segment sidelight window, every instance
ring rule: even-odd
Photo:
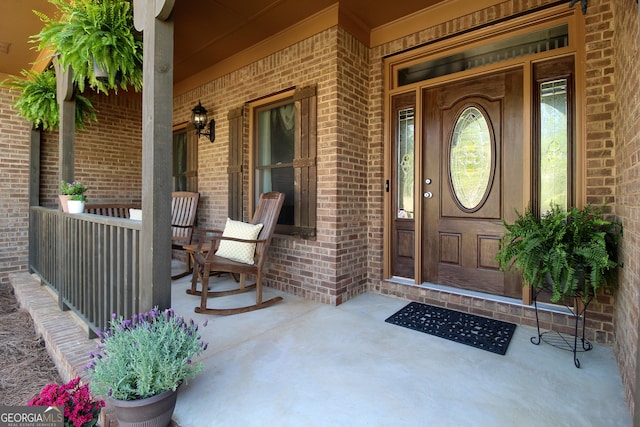
[[[397,155],[398,161],[397,198],[398,196],[397,204],[398,208],[397,213],[398,218],[414,218],[414,123],[415,119],[414,114],[414,107],[398,110],[398,124],[397,147],[398,151]]]
[[[567,108],[567,79],[560,79],[540,84],[540,150],[539,154],[540,168],[540,213],[543,214],[556,205],[566,211],[568,204],[567,180],[568,176],[568,131]]]
[[[555,205],[564,210],[573,205],[574,180],[573,174],[574,151],[572,130],[574,125],[573,110],[573,86],[574,64],[573,56],[561,58],[534,64],[533,71],[535,81],[534,87],[533,162],[534,182],[532,204],[533,210],[542,216]]]

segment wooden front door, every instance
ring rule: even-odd
[[[522,207],[523,193],[523,74],[521,68],[424,89],[424,120],[422,203],[422,238],[423,256],[422,281],[441,284],[498,295],[520,298],[522,294],[521,286],[517,278],[499,271],[495,258],[501,236],[504,232],[502,221],[506,212],[510,220],[514,210]]]

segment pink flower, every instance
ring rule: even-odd
[[[105,405],[104,400],[92,400],[90,393],[88,384],[80,385],[80,378],[77,377],[65,384],[59,385],[54,383],[46,385],[42,390],[39,396],[35,397],[28,402],[29,406],[64,406],[64,427],[92,427],[96,425],[101,408]]]

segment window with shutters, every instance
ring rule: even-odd
[[[316,87],[306,87],[294,91],[290,91],[250,103],[252,144],[251,151],[251,181],[254,207],[260,193],[275,191],[285,193],[285,199],[276,230],[278,234],[292,235],[304,238],[314,238],[316,232]]]

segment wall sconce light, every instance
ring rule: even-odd
[[[215,142],[215,120],[212,118],[209,122],[207,116],[207,110],[202,106],[200,100],[198,105],[192,109],[192,123],[197,131],[198,137],[203,136],[208,136],[211,142]],[[207,127],[208,123],[209,132],[207,133],[202,131]]]

